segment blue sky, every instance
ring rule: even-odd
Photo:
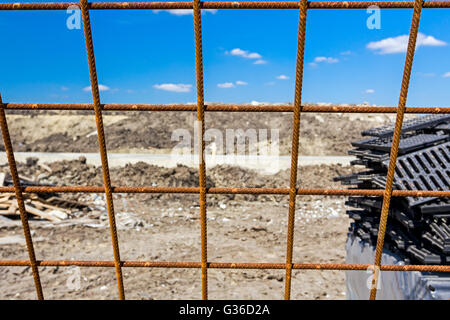
[[[159,11],[97,11],[90,11],[99,82],[102,86],[101,99],[103,103],[186,103],[195,101],[195,65],[193,16],[189,13]],[[411,22],[412,10],[381,10],[381,29],[368,29],[366,23],[371,14],[363,10],[310,10],[308,14],[303,95],[303,101],[331,103],[361,103],[366,101],[371,104],[397,106],[405,55],[404,46]],[[206,101],[231,103],[266,102],[293,102],[298,24],[298,10],[218,10],[203,13],[203,46]],[[0,92],[6,102],[35,102],[90,103],[92,99],[89,89],[89,77],[83,30],[69,30],[65,23],[70,14],[63,11],[0,11],[0,36],[3,46],[0,52]],[[450,106],[450,9],[423,9],[418,49],[415,58],[408,102],[409,106]]]

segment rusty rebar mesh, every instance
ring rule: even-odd
[[[126,298],[122,277],[122,268],[188,268],[201,269],[202,299],[208,299],[208,269],[284,269],[286,273],[285,286],[285,298],[290,299],[292,270],[366,270],[373,267],[374,275],[370,298],[375,299],[379,270],[390,271],[450,272],[450,265],[381,265],[381,257],[391,197],[450,197],[450,191],[432,191],[418,190],[410,191],[392,190],[393,180],[404,113],[426,113],[445,114],[450,113],[450,108],[426,107],[406,107],[407,96],[422,8],[450,8],[450,1],[306,1],[287,1],[219,2],[194,0],[190,2],[118,2],[90,3],[85,0],[79,2],[53,3],[0,3],[0,10],[66,10],[70,6],[77,5],[82,12],[93,99],[93,104],[67,104],[9,103],[0,101],[0,123],[14,187],[0,187],[0,192],[15,192],[19,208],[29,256],[29,260],[0,260],[0,266],[31,266],[38,299],[44,299],[38,267],[54,266],[63,267],[77,266],[82,267],[102,267],[115,268],[117,285],[120,299]],[[111,186],[102,116],[103,111],[184,111],[197,112],[200,125],[199,132],[203,133],[205,129],[204,112],[293,112],[293,129],[290,188],[207,188],[206,181],[203,134],[200,134],[201,149],[199,163],[199,187],[151,187]],[[414,9],[413,14],[398,107],[345,106],[333,105],[329,106],[303,105],[301,99],[307,11],[313,9],[365,9],[371,6],[377,6],[381,9],[398,8]],[[194,11],[195,48],[197,81],[197,105],[101,104],[96,71],[89,10],[123,10],[127,9],[189,9]],[[269,106],[265,105],[208,105],[204,104],[201,18],[200,9],[299,9],[299,21],[295,97],[294,105]],[[300,117],[302,112],[313,113],[396,113],[397,117],[385,190],[323,189],[298,188],[297,177]],[[104,181],[104,186],[59,186],[55,187],[21,186],[4,110],[93,110],[95,114]],[[296,197],[303,195],[347,196],[351,195],[384,196],[374,265],[362,264],[293,263],[293,237]],[[115,224],[113,193],[163,193],[200,194],[201,258],[199,262],[143,261],[120,260],[119,241]],[[289,196],[289,207],[286,263],[255,263],[213,262],[207,260],[207,217],[206,194],[273,194]],[[105,193],[107,204],[114,261],[41,260],[36,259],[32,238],[23,205],[23,193],[52,193]]]

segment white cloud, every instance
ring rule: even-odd
[[[193,10],[189,9],[173,9],[171,10],[153,10],[154,13],[158,13],[162,11],[168,12],[169,13],[173,15],[180,16],[189,15],[193,15]],[[208,12],[214,14],[218,11],[215,9],[201,9],[202,13],[206,13]]]
[[[267,64],[267,61],[262,59],[258,59],[260,60],[256,60],[253,64],[258,65]]]
[[[375,93],[375,90],[373,89],[369,89],[365,90],[365,92],[366,93],[370,94]]]
[[[61,89],[63,91],[67,91],[70,89],[68,87],[62,86]]]
[[[247,85],[248,83],[244,81],[239,80],[234,83],[230,82],[220,83],[216,85],[220,88],[233,88],[237,86]]]
[[[351,55],[352,53],[352,51],[348,50],[346,51],[344,51],[339,54],[343,55]]]
[[[401,36],[387,38],[382,40],[368,43],[366,47],[371,50],[375,51],[379,54],[392,54],[406,52],[409,39],[409,35],[399,35]],[[417,37],[416,44],[416,49],[421,46],[445,46],[447,43],[443,41],[439,40],[432,36],[426,35],[420,32]]]
[[[265,85],[270,86],[272,86],[276,84],[274,83],[276,82],[273,81],[265,83]]]
[[[110,89],[111,88],[107,86],[102,84],[99,84],[98,87],[99,91],[109,91]],[[84,88],[83,87],[83,91],[89,92],[90,90],[91,92],[91,86],[89,86]]]
[[[168,91],[173,92],[188,92],[191,90],[192,86],[193,85],[187,84],[178,84],[166,83],[164,84],[157,84],[153,85],[154,88],[160,90]]]
[[[232,83],[230,82],[227,82],[218,84],[216,85],[220,88],[232,88],[236,86]]]
[[[450,72],[445,72],[447,73],[443,74],[444,79],[445,78],[449,78],[450,76]]]
[[[259,54],[255,52],[250,52],[246,50],[243,50],[239,48],[234,48],[236,49],[233,49],[229,52],[230,54],[236,56],[240,56],[249,59],[260,59],[262,56]]]
[[[285,75],[280,75],[275,78],[282,80],[286,80],[290,78],[289,77]]]
[[[319,56],[314,59],[314,62],[317,63],[323,62],[328,63],[330,64],[339,62],[340,61],[336,58],[331,57],[327,57]]]
[[[256,60],[252,63],[258,65],[267,64],[267,61],[261,58],[263,57],[258,53],[254,52],[251,52],[247,50],[243,50],[239,48],[235,48],[230,51],[226,51],[225,54],[230,54],[230,55],[242,57],[248,59],[254,59]]]
[[[338,63],[339,61],[339,59],[331,57],[329,57],[319,56],[314,58],[314,62],[311,62],[307,64],[312,67],[317,67],[319,63],[324,63],[331,64]]]

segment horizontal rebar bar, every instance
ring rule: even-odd
[[[301,112],[314,113],[397,113],[397,107],[385,106],[353,106],[331,105],[327,106],[319,105],[304,105]],[[186,111],[197,112],[197,106],[190,104],[102,104],[101,106],[103,111]],[[293,112],[294,108],[292,105],[236,105],[234,104],[210,105],[205,104],[205,111],[214,112]],[[94,104],[88,104],[33,103],[4,103],[2,107],[6,110],[94,110]],[[429,113],[436,114],[450,114],[450,107],[407,107],[404,113],[419,114],[425,114]]]
[[[308,9],[366,9],[370,6],[376,6],[382,9],[405,9],[414,7],[414,1],[310,1],[308,4]],[[107,2],[103,3],[97,2],[93,2],[89,4],[89,9],[96,10],[131,10],[148,9],[152,10],[159,9],[193,9],[193,2]],[[212,2],[201,2],[201,9],[299,9],[300,5],[300,1],[269,1],[247,2],[228,1]],[[78,6],[78,3],[74,2],[67,3],[49,2],[47,3],[0,3],[0,10],[65,10],[70,6]],[[450,1],[424,1],[423,8],[450,8]]]
[[[121,261],[121,267],[150,268],[201,268],[201,262],[178,262],[156,261]],[[316,263],[294,263],[291,269],[314,270],[367,270],[373,267],[373,264],[338,264]],[[67,267],[71,266],[88,267],[115,267],[114,261],[91,261],[69,260],[38,260],[37,265],[41,267]],[[243,263],[221,262],[208,262],[208,268],[223,269],[285,269],[286,263]],[[381,265],[379,270],[386,271],[412,271],[435,272],[450,272],[450,265]],[[30,266],[29,260],[0,260],[0,267]]]
[[[297,195],[313,195],[336,196],[383,196],[384,189],[330,189],[308,188],[297,188]],[[163,194],[167,193],[182,194],[196,194],[200,193],[200,187],[158,187],[144,186],[140,187],[112,186],[112,193],[146,193]],[[29,193],[99,193],[105,193],[104,187],[98,186],[29,186],[25,187],[21,187],[22,192]],[[258,194],[265,195],[269,194],[278,195],[289,195],[289,188],[238,188],[212,187],[205,190],[209,194]],[[398,197],[450,197],[450,191],[411,190],[394,190],[391,196]],[[14,192],[14,187],[1,186],[0,193]]]

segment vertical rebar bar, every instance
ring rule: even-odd
[[[113,251],[116,273],[119,295],[120,300],[125,299],[120,257],[118,238],[115,220],[111,183],[109,170],[102,115],[102,108],[100,103],[100,99],[93,43],[91,27],[88,4],[87,0],[80,0],[84,29],[87,52],[90,75],[91,89],[93,98],[95,115],[97,130],[103,174],[106,200],[107,204],[110,229],[112,239]]]
[[[299,145],[300,118],[301,108],[303,72],[306,27],[307,11],[307,0],[301,0],[300,3],[297,54],[296,74],[295,85],[294,109],[293,120],[292,146],[291,155],[290,181],[289,204],[288,228],[287,237],[286,266],[285,293],[285,299],[290,300],[291,288],[292,262],[293,252],[295,216],[295,209],[297,190],[298,153]]]
[[[402,127],[407,98],[411,73],[416,45],[417,36],[419,27],[423,0],[415,0],[414,8],[411,25],[403,75],[395,125],[389,164],[381,213],[375,256],[372,285],[370,293],[370,299],[375,300],[376,298],[380,269],[385,234],[392,192],[394,178]]]
[[[29,226],[27,214],[25,209],[23,196],[21,188],[20,180],[14,155],[10,136],[1,95],[0,93],[0,122],[5,149],[9,164],[11,177],[13,182],[16,198],[22,224],[25,239],[29,257],[33,276],[38,299],[43,301],[44,297],[40,279],[39,271],[37,266],[35,253],[31,234]]]
[[[200,0],[193,0],[194,29],[195,33],[195,45],[196,67],[196,84],[197,94],[198,136],[199,168],[200,200],[200,214],[201,236],[201,264],[202,286],[202,300],[208,300],[207,263],[207,221],[206,184],[206,180],[205,159],[204,154],[205,150],[204,135],[205,128],[204,119],[204,92],[203,69],[202,43],[201,8]]]

